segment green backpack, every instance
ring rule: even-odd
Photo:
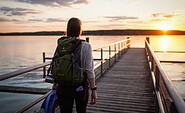
[[[55,55],[52,60],[51,67],[51,73],[56,81],[59,83],[67,85],[77,85],[82,83],[84,79],[83,71],[84,73],[84,71],[82,67],[81,66],[81,57],[80,59],[81,54],[81,50],[82,40],[78,39],[77,39],[74,37],[63,37],[59,39],[58,38],[58,43]]]

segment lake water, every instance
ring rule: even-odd
[[[46,52],[46,57],[51,57],[56,47],[56,40],[60,37],[58,36],[0,36],[0,75],[4,73],[10,72],[19,69],[37,64],[42,63],[42,52]],[[185,61],[185,36],[183,35],[181,36],[83,36],[80,38],[84,39],[87,37],[89,37],[92,48],[95,49],[111,43],[125,39],[128,37],[131,37],[131,47],[144,47],[144,41],[146,37],[150,37],[150,41],[151,45],[155,52],[156,51],[163,51],[165,52],[158,52],[156,53],[159,59],[162,60]],[[3,81],[0,82],[0,85],[6,85],[32,87],[50,87],[50,84],[44,83],[43,82],[41,69],[36,71],[13,78]],[[167,72],[171,79],[174,83],[182,96],[185,98],[185,63],[162,63],[162,64],[164,68]],[[165,51],[183,51],[182,53],[168,53]]]

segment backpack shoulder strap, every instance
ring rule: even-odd
[[[78,48],[82,45],[83,40],[84,41],[86,40],[77,39],[76,38],[75,43],[72,49],[71,53],[77,52],[75,51],[79,49]]]
[[[58,44],[60,40],[67,39],[69,37],[65,36],[60,37],[57,41],[57,45]]]
[[[69,53],[74,53],[77,49],[78,48],[79,48],[83,41],[84,43],[85,41],[85,40],[74,38],[76,37],[71,37],[76,39],[74,41],[74,43],[73,41],[74,45]],[[60,54],[58,46],[57,45],[53,58],[56,56],[61,56],[61,54]],[[59,44],[59,41],[62,40],[69,38],[70,37],[64,36],[62,37],[57,40],[57,44]]]

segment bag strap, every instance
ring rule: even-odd
[[[77,39],[76,37],[72,37],[71,38],[75,38],[74,42],[71,43],[74,43],[73,47],[70,49],[72,50],[65,53],[62,55],[59,50],[58,46],[57,45],[56,51],[58,55],[59,57],[60,55],[60,57],[64,55],[64,54],[75,53],[78,47],[80,47],[82,41],[83,41],[85,40]],[[59,40],[63,38],[63,39],[66,38],[70,38],[70,37],[63,37],[59,39],[58,38],[58,42],[59,44]]]

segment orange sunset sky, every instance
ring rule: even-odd
[[[82,20],[83,26],[83,30],[100,30],[123,29],[161,29],[170,30],[168,29],[175,30],[185,30],[185,0],[0,0],[0,33],[7,32],[23,32],[46,31],[66,31],[66,24],[68,20],[72,17],[77,17]]]

